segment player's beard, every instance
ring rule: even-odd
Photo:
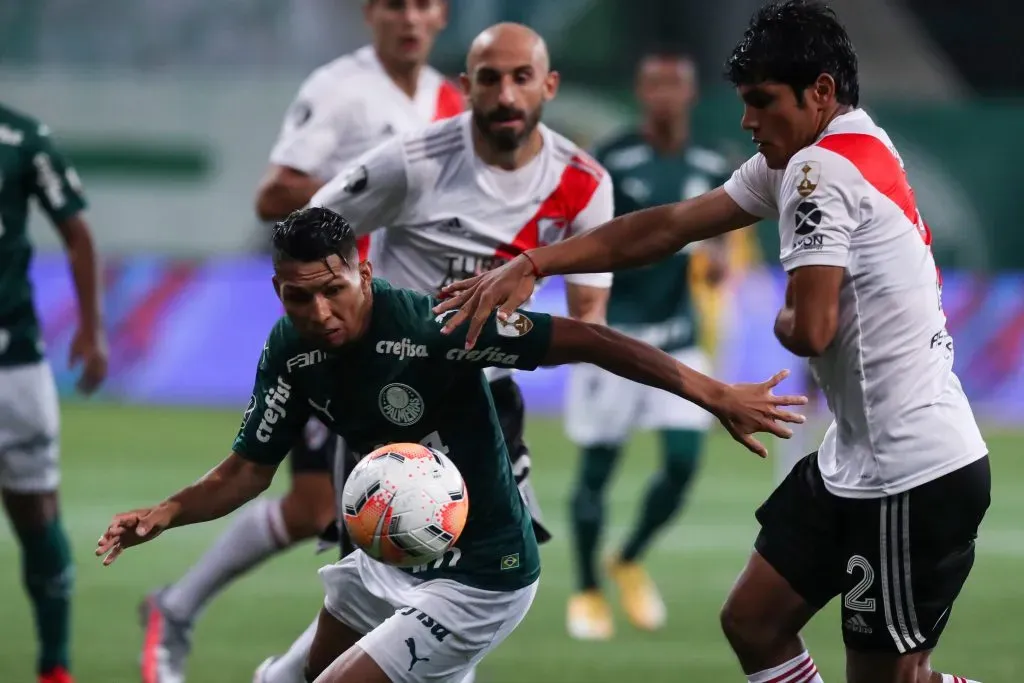
[[[542,116],[543,106],[538,106],[533,112],[527,112],[501,107],[489,113],[473,110],[473,121],[482,135],[500,152],[510,152],[516,150],[528,139],[539,123]],[[507,129],[496,129],[491,126],[492,123],[520,119],[524,122],[522,129],[518,131]]]

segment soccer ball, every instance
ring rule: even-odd
[[[342,496],[343,520],[353,544],[375,559],[391,566],[407,568],[427,564],[439,559],[456,543],[466,523],[469,503],[465,483],[458,469],[447,456],[424,445],[412,443],[395,443],[377,449],[366,456],[353,468],[347,479]]]

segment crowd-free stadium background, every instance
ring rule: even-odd
[[[154,501],[209,469],[227,450],[250,391],[254,364],[278,309],[252,197],[285,108],[308,71],[365,41],[357,0],[237,0],[212,4],[201,0],[39,0],[0,4],[0,101],[45,119],[79,170],[92,203],[88,213],[103,254],[112,372],[101,397],[85,402],[75,397],[66,358],[76,319],[66,262],[46,221],[37,214],[32,230],[40,249],[32,272],[47,345],[64,398],[64,505],[79,564],[74,659],[81,681],[132,681],[140,636],[132,609],[145,590],[177,576],[223,527],[219,523],[177,531],[101,570],[90,552],[111,513]],[[1024,466],[1018,461],[1024,436],[1024,235],[1019,225],[1024,137],[1015,133],[1024,117],[1024,69],[1013,51],[1012,20],[997,0],[974,0],[968,9],[922,0],[838,0],[833,3],[849,27],[860,53],[863,102],[901,148],[944,273],[944,302],[956,348],[956,367],[990,440],[996,477],[993,507],[982,531],[975,579],[968,585],[940,653],[940,665],[987,682],[1015,680],[1023,671],[1020,630],[1009,626],[1024,607],[1018,576],[1024,556]],[[612,681],[643,676],[650,681],[734,681],[739,673],[717,628],[717,608],[745,557],[755,530],[750,512],[771,488],[771,470],[716,434],[687,514],[649,559],[671,609],[668,629],[651,637],[632,632],[621,618],[612,648],[571,642],[564,634],[564,602],[572,586],[565,503],[576,460],[560,429],[564,371],[522,372],[541,494],[558,537],[545,551],[544,584],[535,610],[511,640],[484,664],[480,681]],[[720,66],[757,0],[452,0],[452,21],[438,45],[435,64],[457,75],[467,43],[485,25],[505,19],[528,22],[547,37],[565,87],[546,113],[547,123],[586,145],[625,124],[633,113],[629,80],[636,56],[651,46],[685,49],[699,61],[704,92],[694,120],[694,139],[741,162],[750,152],[735,96],[720,82]],[[190,681],[245,681],[264,655],[283,649],[320,603],[315,568],[328,559],[301,548],[247,577],[214,604],[199,627]],[[767,222],[751,230],[718,315],[717,372],[729,380],[756,380],[796,363],[770,335],[782,293],[776,226]],[[33,644],[26,605],[20,594],[17,546],[4,527],[0,536],[0,680],[29,680]],[[653,440],[643,436],[635,442],[613,493],[611,539],[621,537],[657,455]],[[842,680],[838,617],[832,608],[808,632],[825,680]],[[541,290],[534,305],[543,311],[565,310],[557,277]]]

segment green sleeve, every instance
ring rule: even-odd
[[[268,338],[258,365],[253,390],[232,450],[247,459],[262,464],[277,465],[284,459],[302,433],[303,428],[310,415],[309,403],[300,395],[293,376],[288,369],[289,346],[284,321],[280,321],[275,327]]]
[[[455,312],[448,312],[434,319],[437,329],[433,336],[432,356],[439,356],[456,363],[473,365],[481,367],[505,367],[529,370],[536,369],[547,355],[551,342],[551,316],[543,313],[516,310],[505,323],[497,319],[496,313],[492,313],[484,325],[473,350],[465,351],[465,342],[468,324],[462,325],[449,335],[442,335],[439,331],[448,317]]]
[[[40,125],[37,133],[29,138],[27,149],[29,156],[31,187],[42,208],[52,221],[58,224],[74,216],[86,208],[87,204],[81,183],[76,171],[67,159],[56,147],[46,126]]]

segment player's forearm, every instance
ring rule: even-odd
[[[274,467],[257,465],[234,453],[196,482],[168,498],[163,504],[174,511],[170,528],[206,522],[225,516],[259,495],[269,487],[273,477]]]
[[[288,174],[273,174],[268,177],[261,186],[258,192],[256,204],[256,211],[261,220],[270,221],[283,220],[292,212],[306,206],[319,189],[323,186],[323,182],[312,176],[292,172]]]
[[[774,334],[784,348],[799,357],[814,357],[820,355],[824,349],[819,347],[813,339],[799,333],[796,323],[795,311],[791,308],[786,307],[781,309],[776,319],[774,327]]]
[[[575,363],[589,363],[630,380],[667,391],[682,397],[710,411],[727,386],[680,363],[663,351],[607,327],[584,323],[570,319],[554,317],[552,321],[552,342],[543,366],[551,366]]]
[[[672,255],[687,244],[719,235],[751,223],[755,219],[744,211],[720,188],[685,202],[651,208],[618,217],[595,229],[558,243],[529,251],[529,255],[541,273],[545,275],[602,272],[606,272],[653,263]]]
[[[83,218],[76,216],[67,221],[61,227],[61,232],[64,238],[78,304],[80,327],[89,334],[102,334],[102,316],[98,257],[91,233]]]

